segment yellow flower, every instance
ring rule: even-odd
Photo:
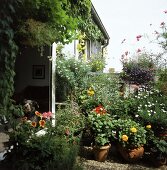
[[[95,92],[94,91],[92,88],[89,88],[89,90],[87,90],[87,94],[90,96],[93,96]]]
[[[147,125],[146,127],[147,129],[151,129],[151,125]]]
[[[137,131],[138,130],[134,127],[133,126],[130,130],[131,132],[136,133]]]
[[[128,136],[126,135],[122,135],[122,140],[126,142],[127,140],[128,142]]]

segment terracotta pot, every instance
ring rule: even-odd
[[[120,145],[118,145],[118,149],[121,155],[126,161],[131,162],[137,161],[139,159],[143,156],[144,152],[144,147],[137,148],[131,149],[127,149],[123,147]]]
[[[94,155],[96,161],[100,162],[104,162],[106,159],[108,155],[109,150],[111,146],[111,144],[108,145],[99,147],[97,146],[93,147]]]

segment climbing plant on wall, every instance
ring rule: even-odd
[[[15,72],[14,74],[14,69],[15,61],[17,50],[18,49],[16,44],[14,41],[14,31],[12,27],[13,25],[13,15],[15,15],[14,5],[18,2],[17,1],[7,0],[2,0],[0,6],[1,6],[0,15],[1,16],[0,23],[0,71],[0,116],[5,115],[12,109],[13,109],[10,99],[13,93],[14,78]]]

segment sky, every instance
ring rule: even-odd
[[[106,60],[107,64],[105,70],[106,72],[110,67],[115,69],[116,72],[120,72],[122,69],[122,65],[120,61],[121,59],[121,55],[128,51],[128,56],[126,57],[130,57],[136,54],[138,49],[142,51],[146,51],[156,53],[162,49],[159,49],[157,44],[152,42],[155,36],[155,30],[160,32],[160,23],[167,21],[167,13],[163,12],[167,10],[167,0],[91,0],[98,14],[110,37],[110,41],[107,48],[108,54]],[[141,35],[142,37],[137,42],[136,36]]]

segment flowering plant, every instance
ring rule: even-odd
[[[125,148],[127,149],[136,148],[143,146],[145,143],[146,145],[146,131],[144,127],[143,127],[138,123],[130,119],[119,119],[114,121],[114,124],[116,132],[116,139],[119,143],[121,145]]]
[[[94,139],[94,145],[98,146],[102,146],[109,143],[113,133],[112,132],[113,128],[113,124],[110,116],[102,105],[99,105],[88,114],[88,123],[91,129]]]
[[[138,96],[137,94],[136,99],[138,102],[138,110],[136,116],[137,117],[145,123],[149,123],[152,124],[153,128],[161,127],[166,128],[167,126],[167,100],[166,96],[162,95],[160,91],[153,88],[151,89],[139,89]]]
[[[47,124],[48,120],[50,120],[52,116],[52,113],[51,112],[47,112],[41,113],[37,111],[35,111],[34,116],[31,117],[31,119],[27,119],[27,117],[24,117],[20,120],[23,120],[20,122],[22,123],[18,125],[22,126],[23,124],[23,126],[26,125],[26,126],[28,125],[31,130],[32,131],[36,132],[37,131],[41,129],[41,128],[45,128],[46,126],[46,122]]]

